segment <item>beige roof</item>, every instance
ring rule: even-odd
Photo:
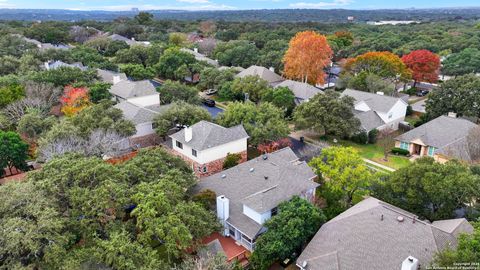
[[[472,233],[473,227],[464,219],[456,220],[448,220],[431,224],[425,221],[421,221],[413,214],[372,197],[362,201],[323,225],[297,260],[297,265],[302,265],[306,260],[308,270],[326,269],[347,270],[367,269],[372,270],[401,269],[401,264],[408,256],[412,256],[419,260],[421,266],[428,266],[435,253],[449,246],[455,247],[457,243],[456,236],[461,232]]]
[[[155,87],[149,80],[137,81],[131,81],[125,80],[113,85],[110,89],[110,93],[121,98],[126,99],[130,98],[146,96],[156,94],[158,93]]]
[[[253,65],[237,74],[236,77],[243,78],[247,76],[258,76],[262,79],[265,80],[271,84],[280,82],[284,80],[281,76],[264,67]]]

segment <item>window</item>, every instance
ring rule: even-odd
[[[183,144],[181,142],[177,141],[176,142],[176,147],[181,148],[179,149],[183,149]]]
[[[435,147],[430,147],[432,146],[428,147],[428,154],[429,156],[433,156],[436,149]]]
[[[409,150],[409,143],[405,142],[401,142],[400,144],[400,148],[405,150]]]
[[[195,157],[197,157],[197,151],[194,149],[192,149],[192,155]]]
[[[207,173],[207,171],[208,171],[206,166],[203,166],[203,171],[202,169],[203,173]]]

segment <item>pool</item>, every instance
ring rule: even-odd
[[[216,107],[210,107],[203,104],[202,103],[202,107],[206,109],[210,114],[213,117],[211,118],[216,118],[218,114],[223,112],[223,109]]]

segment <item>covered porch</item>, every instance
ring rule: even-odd
[[[248,259],[250,255],[250,251],[243,246],[238,243],[231,237],[224,236],[217,232],[215,232],[209,236],[202,239],[202,244],[207,245],[213,242],[218,240],[222,248],[222,249],[226,256],[228,262],[238,261],[241,265],[245,267],[249,264]]]

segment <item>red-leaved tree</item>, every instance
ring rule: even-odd
[[[415,50],[403,56],[402,60],[405,64],[412,72],[412,77],[414,81],[414,88],[417,82],[426,82],[433,83],[437,82],[439,73],[440,65],[440,58],[438,55],[427,50]]]
[[[67,116],[72,116],[89,106],[91,103],[89,99],[88,93],[88,89],[84,87],[77,87],[77,88],[70,86],[66,86],[63,94],[60,100],[61,104],[62,102],[62,107],[61,111]]]

